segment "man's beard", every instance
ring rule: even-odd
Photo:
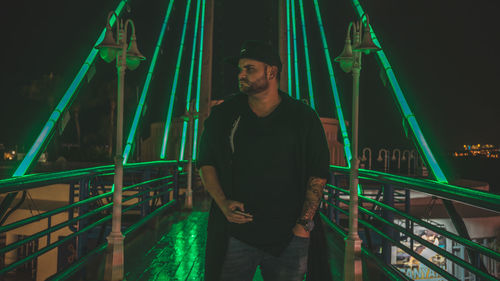
[[[264,75],[260,78],[258,79],[254,82],[249,82],[249,81],[245,79],[241,79],[239,83],[239,90],[243,93],[250,95],[256,94],[268,89],[269,85],[269,83],[264,73]],[[244,82],[244,84],[241,83]]]

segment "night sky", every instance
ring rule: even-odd
[[[500,59],[497,49],[500,36],[495,18],[500,4],[492,0],[479,0],[474,2],[422,0],[418,1],[384,0],[369,1],[360,1],[370,16],[372,25],[393,67],[409,103],[434,150],[446,152],[466,143],[487,143],[500,144],[500,116],[497,89]],[[61,88],[53,93],[55,101],[61,97],[81,65],[104,25],[108,10],[113,10],[119,1],[71,1],[55,0],[51,1],[14,1],[0,10],[0,18],[2,29],[2,71],[0,86],[2,105],[0,116],[0,143],[27,146],[37,135],[52,109],[45,100],[29,100],[22,93],[23,87],[51,72],[61,77]],[[238,53],[240,44],[247,39],[259,39],[277,43],[277,1],[254,1],[216,0],[215,8],[213,98],[221,98],[237,90],[235,70],[221,62],[225,56]],[[379,74],[380,69],[374,57],[364,57],[361,78],[360,146],[408,147],[412,145],[404,136],[399,115],[389,89],[383,86]],[[151,98],[145,123],[158,121],[164,118],[170,90],[185,6],[184,1],[177,1],[151,90]],[[315,93],[320,101],[318,111],[321,116],[334,117],[330,88],[311,0],[305,3]],[[124,13],[135,21],[139,47],[146,57],[151,58],[168,1],[131,1],[131,13]],[[342,50],[348,23],[356,17],[349,0],[335,1],[319,0],[331,54],[334,58]],[[114,80],[114,66],[99,59],[96,63],[96,74],[91,82],[80,89],[81,103],[91,103],[101,91],[98,85]],[[136,88],[141,89],[149,65],[147,61],[133,72],[127,72],[127,84],[130,92],[128,112],[133,111]],[[336,64],[335,71],[344,104],[345,119],[350,121],[351,75],[343,73]],[[88,133],[97,121],[95,111],[106,111],[106,105],[86,107],[82,104],[82,118],[87,118],[89,125],[81,125]],[[185,58],[190,57],[190,47],[186,48]],[[141,132],[146,135],[148,131],[147,127]],[[306,87],[306,80],[301,80],[302,85]]]

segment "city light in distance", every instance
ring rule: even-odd
[[[453,156],[456,157],[474,157],[489,158],[498,159],[500,154],[500,150],[497,146],[490,144],[474,144],[472,145],[463,145],[461,150],[453,152]]]

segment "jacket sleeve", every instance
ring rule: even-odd
[[[316,112],[313,109],[309,108],[305,119],[306,121],[306,134],[305,138],[306,148],[306,157],[305,155],[307,171],[307,178],[314,177],[318,177],[328,179],[329,177],[330,154],[323,126]]]
[[[198,153],[197,158],[196,165],[198,169],[203,166],[208,165],[216,166],[216,148],[217,126],[217,119],[219,114],[217,106],[212,109],[211,113],[204,123],[204,129],[200,138],[198,149]]]

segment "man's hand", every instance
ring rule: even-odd
[[[296,224],[293,229],[293,234],[296,236],[304,238],[308,238],[310,237],[310,233],[306,231],[302,225],[298,224]]]
[[[248,217],[244,215],[234,212],[235,210],[239,210],[243,212],[244,212],[244,204],[240,202],[227,199],[223,200],[219,206],[226,218],[229,222],[234,223],[242,224],[247,223],[253,221],[253,217],[251,215]]]

